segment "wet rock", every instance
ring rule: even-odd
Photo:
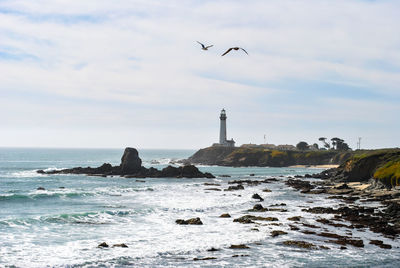
[[[221,186],[221,184],[215,183],[209,183],[207,182],[203,184],[206,186]]]
[[[286,206],[286,204],[284,203],[279,203],[281,204],[276,204],[270,205],[270,207],[281,206]]]
[[[250,212],[263,212],[268,211],[268,209],[263,207],[261,204],[258,204],[254,205],[252,209],[248,210]]]
[[[247,255],[239,254],[241,255],[236,254],[231,256],[234,258],[239,257],[248,257],[251,255]]]
[[[324,246],[320,245],[319,247],[320,249],[324,249],[328,250],[331,248]]]
[[[288,220],[293,221],[300,221],[302,217],[300,216],[296,216],[288,218]]]
[[[224,191],[232,191],[239,190],[243,190],[244,188],[243,186],[239,184],[240,185],[234,186],[229,186],[228,189],[224,189]]]
[[[203,225],[203,224],[199,217],[195,218],[193,218],[186,220],[181,219],[177,219],[175,222],[180,225]]]
[[[308,242],[302,241],[298,241],[290,240],[288,241],[284,241],[283,243],[284,245],[293,246],[306,249],[317,249],[317,247],[313,244]]]
[[[145,182],[147,181],[143,180],[136,180],[136,182],[146,183]]]
[[[256,174],[252,173],[248,176],[256,176],[254,175]]]
[[[266,188],[261,191],[265,192],[271,192],[271,190],[267,188]]]
[[[45,190],[45,188],[43,187],[38,187],[37,190]]]
[[[304,181],[296,179],[290,179],[285,182],[286,186],[287,185],[301,191],[302,193],[306,193],[315,188],[316,187],[309,182],[308,181]]]
[[[379,246],[383,244],[383,241],[377,240],[372,240],[368,243],[371,244]]]
[[[228,248],[233,249],[248,249],[249,247],[247,245],[243,244],[239,244],[237,245],[233,244]]]
[[[302,211],[303,211],[316,214],[331,214],[335,213],[335,210],[333,208],[329,207],[328,208],[322,207],[314,207],[312,208],[306,209],[302,209]]]
[[[128,248],[128,246],[124,243],[120,243],[122,244],[115,244],[111,247],[119,247],[124,248]]]
[[[271,232],[271,236],[274,237],[281,235],[284,235],[288,233],[280,230],[275,230]]]
[[[254,199],[258,199],[260,201],[264,201],[264,199],[258,194],[256,193],[252,195],[253,200]]]
[[[299,228],[298,227],[293,225],[289,225],[290,229],[294,231],[297,231],[301,229]]]
[[[237,222],[246,224],[253,223],[254,223],[254,220],[261,221],[278,221],[278,219],[274,217],[263,217],[250,215],[246,215],[239,218],[233,220],[233,222]]]
[[[302,223],[303,226],[311,228],[321,228],[318,226],[306,223]]]
[[[226,174],[222,175],[219,175],[219,177],[232,177],[229,175],[224,175]]]
[[[218,259],[215,257],[205,257],[203,258],[193,258],[194,261],[211,260]]]
[[[224,214],[222,214],[218,217],[223,218],[229,218],[232,216],[230,214],[226,213]]]
[[[312,235],[316,234],[316,232],[307,230],[303,230],[305,231],[301,231],[302,233],[307,234],[312,234]]]
[[[103,242],[99,244],[98,247],[99,248],[107,248],[110,246],[105,242]]]

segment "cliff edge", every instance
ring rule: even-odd
[[[227,147],[214,146],[201,149],[194,154],[185,161],[186,163],[197,164],[215,165],[241,167],[247,166],[274,167],[283,167],[295,165],[316,165],[337,164],[341,164],[353,154],[350,152],[324,151],[282,151],[259,148]]]

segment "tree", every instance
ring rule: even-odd
[[[350,148],[347,143],[344,142],[344,140],[336,137],[335,137],[331,139],[333,147],[333,149],[335,149],[341,151],[346,151],[350,149]]]
[[[313,146],[314,147],[317,149],[319,149],[319,145],[316,143],[314,143]]]
[[[307,150],[308,148],[308,143],[303,141],[300,141],[296,146],[297,149],[300,150]]]
[[[319,140],[320,141],[324,144],[323,145],[326,149],[330,149],[330,145],[327,141],[326,143],[327,138],[323,137],[320,137]]]

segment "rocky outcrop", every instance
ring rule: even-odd
[[[198,216],[197,218],[193,218],[186,220],[181,219],[177,219],[175,222],[180,225],[203,225],[203,224],[200,218]]]
[[[212,146],[200,150],[186,160],[184,160],[185,163],[213,165],[230,166],[264,166],[281,167],[295,165],[311,165],[334,164],[341,164],[353,154],[350,152],[324,151],[285,151],[271,150],[260,148],[227,147]]]
[[[41,174],[83,174],[95,176],[103,176],[103,177],[115,175],[119,176],[123,176],[127,178],[143,178],[147,177],[156,178],[215,178],[212,174],[207,172],[203,173],[198,168],[193,165],[187,165],[178,167],[168,166],[161,170],[156,169],[152,167],[148,168],[141,166],[142,161],[141,160],[136,149],[127,147],[121,159],[121,164],[118,166],[113,166],[109,163],[105,163],[99,167],[94,168],[90,167],[77,167],[69,169],[55,170],[46,171],[42,170],[36,171]]]
[[[121,174],[134,174],[139,172],[140,171],[142,162],[138,155],[138,151],[134,148],[126,147],[123,155],[121,159],[121,165],[120,163],[121,170]]]

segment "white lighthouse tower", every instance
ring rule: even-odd
[[[220,130],[219,139],[219,143],[213,145],[218,146],[234,147],[235,146],[235,142],[233,139],[229,140],[227,140],[227,136],[226,121],[227,118],[225,109],[222,109],[220,116]]]
[[[221,144],[222,145],[226,143],[227,139],[226,122],[227,117],[226,114],[225,109],[222,109],[220,116],[220,127],[219,144]]]

